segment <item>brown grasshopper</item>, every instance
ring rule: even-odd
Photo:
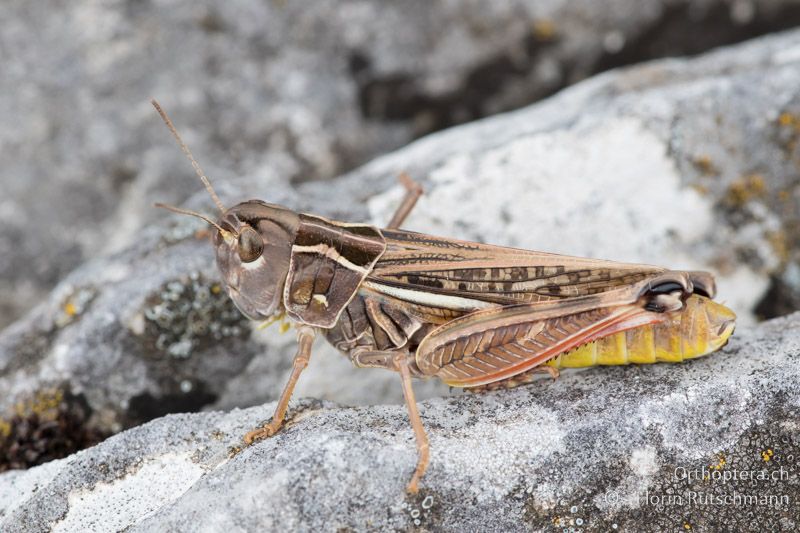
[[[287,315],[297,326],[298,347],[291,375],[280,397],[271,422],[243,436],[246,443],[274,435],[281,428],[295,384],[308,363],[316,334],[321,333],[357,367],[376,367],[398,372],[418,450],[418,462],[406,490],[415,493],[429,462],[429,443],[414,398],[411,379],[437,377],[451,386],[478,389],[506,387],[529,381],[533,373],[544,371],[557,378],[558,368],[596,365],[680,361],[711,353],[725,344],[735,328],[735,314],[713,300],[716,285],[710,273],[675,271],[653,266],[573,257],[449,239],[398,229],[422,193],[421,187],[405,175],[400,178],[408,193],[386,228],[334,221],[254,199],[226,209],[163,110],[152,102],[190,161],[221,213],[217,222],[199,213],[159,204],[167,209],[201,218],[216,229],[212,238],[219,269],[232,301],[250,319],[269,321]]]

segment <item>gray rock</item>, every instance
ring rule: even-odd
[[[543,379],[529,386],[489,393],[434,399],[421,404],[421,413],[432,441],[431,465],[418,496],[406,496],[403,489],[415,465],[414,439],[403,406],[347,407],[307,399],[296,403],[288,426],[275,437],[239,451],[242,433],[269,417],[273,404],[243,410],[167,416],[115,436],[97,446],[40,467],[0,475],[0,531],[282,531],[359,530],[514,531],[575,529],[585,531],[745,531],[749,530],[792,531],[798,527],[800,384],[800,313],[740,331],[722,352],[683,364],[599,368],[564,373],[558,381]]]
[[[253,183],[214,181],[228,200],[251,196],[344,220],[385,222],[402,193],[393,176],[406,169],[423,182],[428,191],[408,221],[407,228],[455,237],[571,254],[710,270],[719,274],[720,293],[746,324],[770,287],[770,278],[791,277],[798,267],[797,228],[794,218],[797,204],[794,138],[800,106],[796,91],[800,62],[800,32],[795,31],[687,60],[663,61],[599,76],[532,107],[431,135],[334,181],[296,186],[279,179],[256,195]],[[203,223],[184,216],[142,230],[138,240],[121,252],[91,261],[68,276],[39,307],[0,334],[0,412],[7,412],[19,397],[56,386],[86,401],[93,414],[89,424],[105,431],[115,431],[169,412],[253,405],[274,399],[286,377],[293,341],[270,330],[253,332],[216,290],[210,246],[196,235]],[[395,376],[375,370],[358,372],[321,341],[299,386],[299,394],[350,404],[398,402],[402,396]],[[441,395],[443,388],[432,382],[420,388],[422,398]],[[210,204],[202,190],[189,203],[197,209]]]
[[[52,287],[85,260],[128,247],[157,216],[150,207],[153,200],[182,203],[195,185],[146,101],[151,96],[161,97],[212,176],[237,185],[232,192],[262,193],[287,182],[330,178],[429,131],[527,104],[598,70],[651,57],[695,52],[796,24],[800,10],[793,0],[736,1],[722,0],[581,0],[487,2],[384,2],[359,0],[302,2],[172,2],[168,5],[148,2],[50,2],[5,2],[2,6],[0,93],[2,193],[0,216],[0,327],[7,324],[44,299]]]

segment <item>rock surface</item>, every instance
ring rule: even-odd
[[[212,176],[232,184],[241,178],[231,197],[246,189],[260,194],[286,182],[330,178],[429,131],[524,105],[599,70],[657,56],[690,53],[798,24],[800,9],[794,0],[603,0],[398,2],[360,0],[297,2],[251,0],[235,2],[50,2],[4,2],[1,8],[0,52],[4,63],[0,75],[0,117],[6,126],[0,134],[0,250],[0,328],[43,300],[53,285],[86,259],[125,248],[138,238],[141,227],[156,220],[152,201],[183,202],[195,185],[146,101],[151,96],[161,97]]]
[[[687,60],[662,61],[599,76],[528,108],[431,135],[334,181],[293,186],[285,179],[257,191],[265,182],[215,180],[228,199],[253,196],[342,220],[385,222],[402,193],[393,178],[405,169],[422,182],[428,190],[406,225],[410,229],[456,237],[572,254],[710,270],[719,274],[720,294],[747,322],[754,308],[776,302],[767,298],[772,278],[792,282],[798,269],[798,139],[800,135],[800,32],[795,31]],[[88,404],[91,426],[111,433],[170,412],[255,405],[275,398],[285,379],[292,353],[292,339],[269,330],[256,332],[237,315],[217,286],[209,244],[195,235],[204,225],[185,216],[143,229],[136,242],[119,252],[89,262],[68,276],[43,303],[0,335],[0,412],[7,412],[20,398],[54,386]],[[401,396],[396,376],[379,371],[358,371],[321,341],[300,384],[299,394],[348,404],[398,402]],[[420,387],[421,398],[444,393],[433,381]],[[189,202],[198,209],[210,204],[202,191]]]
[[[461,531],[794,531],[800,523],[800,431],[800,313],[740,331],[722,352],[684,364],[599,368],[565,373],[555,382],[546,379],[512,390],[429,400],[421,404],[421,414],[431,438],[431,464],[419,495],[407,497],[403,490],[415,463],[414,441],[403,406],[347,407],[316,401],[299,401],[290,413],[291,423],[275,437],[239,451],[242,433],[268,418],[274,404],[243,410],[168,416],[125,432],[70,457],[27,470],[0,474],[0,531],[266,531],[398,530]]]

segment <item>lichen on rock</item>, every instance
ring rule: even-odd
[[[546,378],[516,389],[428,400],[419,405],[431,442],[431,463],[418,496],[408,496],[403,489],[417,461],[413,435],[403,406],[347,407],[325,402],[297,399],[280,434],[244,448],[241,435],[270,417],[274,404],[227,412],[170,415],[112,437],[97,446],[63,460],[27,470],[0,475],[0,529],[14,531],[75,530],[104,526],[133,531],[193,531],[196,527],[281,530],[362,529],[366,523],[375,530],[522,531],[576,528],[585,531],[750,530],[754,524],[771,531],[790,531],[798,527],[800,432],[800,313],[752,328],[742,328],[722,352],[686,363],[565,371],[555,383]],[[98,501],[115,502],[113,517],[100,510]]]

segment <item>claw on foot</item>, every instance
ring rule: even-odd
[[[545,372],[549,374],[555,382],[560,375],[559,369],[548,365],[544,365],[535,368],[536,371],[541,372]]]
[[[250,445],[255,441],[264,439],[273,436],[277,431],[271,423],[251,431],[246,434],[243,439],[246,445]]]
[[[554,381],[560,376],[560,370],[555,367],[547,365],[543,365],[532,368],[529,372],[531,373],[547,373],[551,376]]]
[[[416,469],[411,479],[406,487],[406,492],[409,494],[417,494],[419,489],[419,484],[423,475],[424,475],[428,465],[429,457],[428,447],[427,443],[418,451],[420,455]]]

